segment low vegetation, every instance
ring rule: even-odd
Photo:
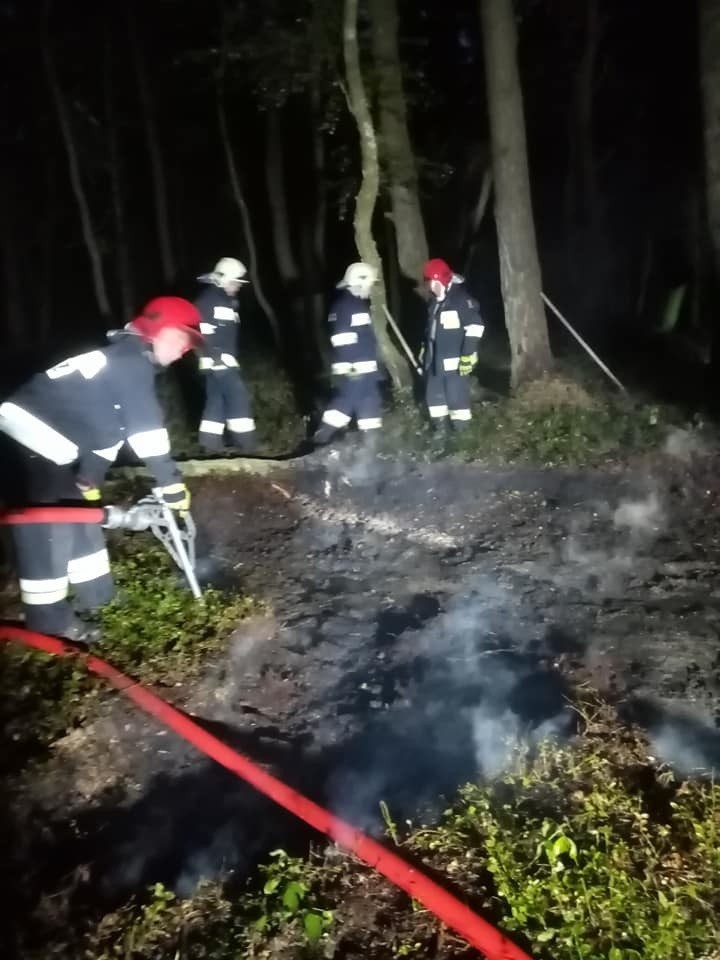
[[[620,724],[610,708],[593,703],[582,708],[584,731],[573,744],[542,743],[532,750],[516,749],[508,772],[489,783],[467,784],[436,826],[397,826],[387,808],[382,811],[390,843],[446,878],[460,895],[510,934],[537,960],[718,960],[720,944],[720,789],[710,778],[683,782],[648,756],[647,743]],[[96,923],[70,945],[57,943],[53,956],[91,960],[232,960],[239,957],[305,959],[309,957],[380,958],[415,957],[459,960],[475,955],[455,935],[440,928],[432,915],[363,866],[330,848],[302,860],[276,849],[254,877],[201,883],[194,898],[182,900],[160,885]]]
[[[473,419],[458,430],[451,429],[445,435],[432,430],[416,401],[409,396],[398,399],[388,414],[381,446],[389,452],[403,449],[432,458],[451,456],[468,461],[480,461],[492,464],[531,464],[541,466],[565,466],[596,465],[605,461],[642,453],[663,446],[668,428],[683,423],[678,410],[653,404],[632,403],[601,388],[590,391],[569,378],[557,376],[536,383],[516,396],[473,400]]]
[[[195,601],[165,551],[147,535],[117,538],[112,548],[113,569],[118,591],[117,598],[101,612],[102,638],[93,651],[111,660],[113,664],[143,682],[169,684],[192,677],[211,654],[221,649],[239,620],[260,610],[260,605],[250,597],[206,589],[201,600]],[[75,659],[63,660],[4,643],[0,648],[0,728],[2,732],[2,767],[6,770],[42,752],[47,746],[86,718],[102,688]],[[12,595],[5,596],[7,606],[13,603]]]

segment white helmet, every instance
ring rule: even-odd
[[[348,288],[353,295],[363,298],[367,298],[370,296],[371,288],[378,278],[378,272],[374,266],[363,262],[357,262],[349,265],[346,270],[343,278],[337,286],[340,288]]]
[[[197,279],[203,282],[213,283],[221,288],[228,283],[249,283],[244,278],[247,273],[247,269],[241,261],[232,257],[223,257],[217,263],[211,273],[203,275]]]

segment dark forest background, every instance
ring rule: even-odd
[[[342,4],[325,0],[266,0],[262,3],[186,0],[110,3],[79,1],[0,3],[3,109],[0,113],[3,278],[0,319],[6,367],[46,343],[70,348],[122,323],[150,296],[169,292],[193,297],[196,277],[223,255],[254,259],[236,190],[247,205],[260,283],[243,293],[244,350],[274,351],[291,374],[321,367],[322,325],[328,297],[347,263],[357,258],[351,218],[360,175],[357,129],[345,101],[341,33]],[[682,287],[682,308],[672,326],[672,354],[706,367],[712,331],[711,258],[707,241],[697,11],[685,0],[524,0],[516,4],[531,183],[544,289],[593,343],[627,366],[669,339],[659,333],[673,290]],[[429,250],[465,273],[492,330],[503,336],[503,322],[491,199],[478,226],[473,221],[491,160],[478,4],[472,0],[399,0],[399,48]],[[374,221],[392,309],[413,346],[417,344],[425,307],[398,269],[387,196],[382,193]],[[60,109],[73,145],[97,248],[94,278],[62,133]],[[368,13],[360,7],[360,35],[366,86],[373,97]],[[275,344],[259,292],[277,318],[281,343]],[[222,143],[218,95],[225,110],[227,141]],[[233,189],[228,150],[239,178]]]

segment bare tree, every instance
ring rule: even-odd
[[[720,283],[720,0],[700,0],[700,47],[701,75],[704,115],[704,143],[707,216],[713,255],[715,276]]]
[[[512,0],[480,0],[480,12],[482,24],[495,191],[495,213],[505,317],[511,349],[511,380],[513,388],[539,377],[551,368],[552,362],[546,319],[541,298],[541,278],[531,200],[522,95],[517,60],[517,33]]]
[[[422,268],[428,257],[428,247],[419,194],[416,162],[409,134],[406,104],[398,45],[398,21],[397,0],[371,0],[369,5],[380,124],[380,154],[389,177],[389,187],[400,271],[406,277],[419,284],[422,278]]]
[[[45,0],[40,32],[40,46],[47,79],[57,116],[68,164],[72,188],[80,216],[83,236],[91,266],[95,295],[99,311],[103,319],[108,319],[111,311],[105,282],[99,238],[92,216],[81,173],[77,149],[74,139],[69,114],[59,81],[53,55],[48,28],[52,4],[52,0]]]
[[[168,212],[168,193],[153,100],[151,93],[144,59],[138,38],[134,7],[134,0],[129,0],[125,4],[125,8],[133,60],[146,135],[146,140],[151,166],[157,231],[160,250],[162,272],[164,281],[167,285],[176,277],[176,266],[172,247],[170,223]]]
[[[104,72],[105,123],[106,131],[108,160],[115,235],[115,260],[120,297],[122,317],[131,317],[134,306],[133,287],[129,243],[123,185],[121,156],[118,141],[117,119],[115,105],[112,23],[109,16],[106,21]]]
[[[11,177],[7,169],[1,169],[0,194],[3,213],[0,229],[0,245],[3,267],[2,271],[5,307],[5,326],[10,348],[16,348],[26,343],[26,337],[23,321],[23,295],[21,277],[22,245],[18,235],[17,201],[15,195],[15,178]],[[33,339],[37,336],[33,325]]]
[[[287,284],[291,284],[299,278],[299,270],[292,248],[283,157],[284,153],[281,118],[281,107],[273,105],[266,110],[266,164],[265,169],[267,190],[272,220],[272,235],[277,263],[281,278]]]
[[[386,305],[386,295],[381,262],[372,229],[373,217],[378,196],[380,176],[377,139],[361,71],[357,31],[358,0],[344,0],[343,45],[348,104],[357,126],[360,142],[362,181],[356,199],[354,225],[356,245],[362,260],[376,267],[379,279],[373,292],[372,302],[374,327],[383,359],[394,386],[399,387],[410,386],[410,370],[388,335],[383,309]]]
[[[705,184],[707,221],[712,257],[713,294],[716,299],[720,289],[720,0],[700,0],[699,12],[700,63],[704,121]],[[712,364],[716,393],[720,364],[720,324],[715,319],[712,332]]]
[[[239,175],[235,154],[230,134],[225,101],[225,84],[228,49],[226,22],[223,18],[222,37],[219,62],[216,74],[216,107],[220,136],[225,157],[232,194],[240,214],[245,242],[248,252],[248,271],[253,284],[254,293],[269,323],[276,345],[281,348],[281,336],[278,320],[273,308],[264,292],[260,278],[257,263],[257,251],[250,213]]]

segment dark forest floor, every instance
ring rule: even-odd
[[[650,455],[601,470],[495,470],[449,461],[422,463],[375,456],[352,441],[265,476],[237,475],[194,479],[194,514],[200,535],[201,570],[209,579],[236,584],[266,601],[272,613],[240,624],[225,656],[208,665],[201,679],[163,692],[227,741],[363,829],[382,832],[381,800],[397,820],[434,818],[461,784],[503,769],[513,738],[570,731],[574,719],[568,703],[580,690],[593,687],[648,733],[655,755],[684,772],[718,763],[720,736],[715,728],[720,680],[720,455]],[[243,872],[274,848],[301,849],[307,836],[272,806],[114,695],[100,702],[95,716],[55,744],[48,759],[15,777],[6,790],[5,906],[16,916],[34,916],[38,937],[52,934],[52,898],[62,899],[65,911],[109,909],[148,884],[160,881],[182,894],[191,892],[199,878],[230,869]]]

